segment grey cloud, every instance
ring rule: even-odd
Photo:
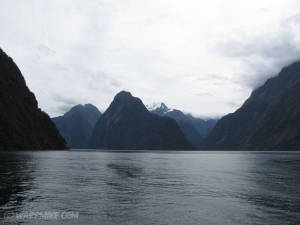
[[[38,45],[37,50],[38,48],[38,51],[44,55],[48,55],[48,56],[56,54],[55,53],[55,51],[47,46],[43,44],[39,44],[41,45]]]
[[[53,97],[54,101],[55,101],[57,102],[66,104],[71,105],[75,105],[77,103],[76,100],[69,98],[67,98],[61,95],[57,94]]]
[[[198,92],[193,94],[196,96],[208,97],[209,95],[209,97],[214,96],[211,92],[207,92],[203,91],[204,92]]]
[[[9,0],[2,3],[0,9],[1,47],[15,60],[22,72],[30,89],[36,94],[40,106],[52,116],[61,114],[76,104],[92,103],[102,110],[106,108],[118,91],[125,89],[148,101],[166,101],[188,111],[203,115],[230,113],[238,104],[239,99],[245,97],[251,89],[258,86],[269,77],[276,74],[281,67],[299,57],[299,14],[282,22],[276,34],[264,34],[263,29],[272,30],[267,27],[248,20],[249,10],[241,4],[236,4],[236,0],[227,0],[226,6],[236,9],[231,12],[241,17],[241,21],[252,22],[251,26],[261,29],[257,34],[250,34],[243,40],[230,39],[231,29],[237,27],[236,37],[241,37],[240,22],[223,10],[219,0],[205,1],[193,0],[183,6],[181,1],[166,0],[162,1],[134,0],[58,0],[48,1],[26,0]],[[298,8],[294,0],[284,0],[284,10],[274,8],[269,0],[255,0],[262,14],[272,12],[276,26],[282,20],[278,12],[291,13],[292,8]],[[237,87],[243,87],[243,91],[236,92]],[[215,50],[214,47],[220,40],[224,40],[217,45]],[[240,68],[240,62],[245,66]],[[232,61],[227,65],[227,60]]]
[[[82,74],[87,79],[88,83],[88,88],[95,90],[100,90],[98,89],[105,90],[107,91],[105,92],[114,92],[115,89],[120,89],[121,87],[121,82],[116,79],[115,79],[113,75],[106,74],[106,73],[100,70],[96,71],[94,71],[84,68],[77,68],[75,72]]]
[[[226,105],[228,105],[233,108],[237,108],[241,106],[241,103],[240,102],[230,101],[226,103],[228,104]]]
[[[198,77],[194,80],[199,81],[205,81],[209,79],[211,80],[215,80],[223,82],[231,82],[233,81],[229,78],[225,76],[223,75],[225,74],[219,75],[221,74],[208,73],[210,74],[202,74],[201,77]]]
[[[55,96],[54,94],[53,100],[57,103],[57,107],[55,108],[54,113],[58,115],[61,115],[68,111],[69,109],[78,104],[79,104],[76,100],[69,98],[64,97],[66,96],[62,96],[58,94],[56,94]]]
[[[300,31],[293,29],[296,27],[300,27],[300,14],[291,17],[281,23],[279,31],[274,34],[264,34],[247,39],[231,40],[223,41],[216,46],[217,51],[222,55],[230,58],[234,58],[242,61],[246,65],[245,70],[235,76],[239,78],[235,82],[254,88],[255,88],[261,85],[269,78],[276,75],[282,67],[289,65],[291,63],[300,59]]]
[[[111,80],[110,82],[111,86],[115,87],[116,88],[120,88],[121,86],[121,82],[120,82],[116,80]]]
[[[65,104],[67,105],[62,104],[64,105],[58,105],[58,107],[57,107],[55,112],[58,116],[61,115],[62,115],[69,111],[73,106],[69,105]]]

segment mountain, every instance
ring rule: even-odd
[[[195,146],[199,146],[203,139],[213,128],[216,123],[217,120],[213,119],[208,120],[204,120],[200,118],[195,117],[190,114],[183,113],[182,111],[175,109],[171,109],[167,107],[164,103],[154,103],[150,105],[147,105],[148,110],[153,113],[158,115],[161,116],[169,117],[175,119],[186,137],[190,143],[191,143]]]
[[[300,62],[296,62],[287,67],[283,68],[277,76],[266,81],[264,85],[253,91],[250,97],[237,111],[222,118],[205,140],[202,147],[204,149],[243,150],[300,150]]]
[[[145,108],[149,109],[147,110],[158,115],[163,116],[170,111],[174,110],[172,109],[171,109],[165,105],[165,104],[161,102],[162,103],[153,103],[145,106],[147,107]]]
[[[199,146],[199,145],[203,139],[203,138],[197,130],[193,124],[191,119],[185,115],[182,111],[174,109],[170,109],[163,103],[162,103],[155,106],[154,104],[150,106],[147,106],[148,110],[153,113],[157,115],[171,118],[175,119],[188,141],[195,146]]]
[[[170,118],[164,118],[149,112],[140,99],[132,96],[129,92],[122,91],[116,95],[113,101],[109,107],[101,117],[97,123],[93,132],[90,142],[90,148],[109,149],[137,149],[160,150],[182,150],[193,149],[193,147],[186,139],[176,122],[176,121]]]
[[[28,150],[61,149],[66,149],[67,147],[65,141],[47,114],[39,109],[37,101],[33,93],[29,90],[21,73],[17,66],[10,57],[8,57],[0,48],[0,119],[0,150]]]
[[[207,119],[203,119],[195,117],[189,114],[186,114],[187,117],[190,118],[191,121],[194,126],[201,136],[205,138],[213,129],[218,121],[218,119],[213,118]]]
[[[88,142],[91,136],[93,130],[96,123],[99,119],[101,115],[101,113],[96,107],[91,104],[84,105],[79,105],[75,106],[62,116],[56,117],[52,119],[58,129],[67,142],[69,147],[79,149],[88,147]]]

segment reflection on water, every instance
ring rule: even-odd
[[[260,192],[258,193],[253,190],[245,194],[245,198],[252,203],[260,207],[269,209],[270,207],[275,215],[278,210],[278,212],[285,211],[291,213],[300,213],[300,158],[298,153],[295,154],[291,153],[287,155],[283,153],[278,153],[269,159],[260,160],[259,155],[255,158],[255,162],[256,167],[249,171],[249,174],[252,174],[252,180],[259,188]]]
[[[106,166],[109,168],[113,170],[119,177],[120,178],[138,178],[142,171],[142,168],[134,166],[135,165],[121,164],[122,165],[110,163]]]
[[[50,151],[48,152],[0,153],[1,158],[0,173],[0,209],[2,213],[12,212],[61,212],[68,211],[79,212],[79,218],[75,220],[15,220],[2,220],[7,223],[16,222],[24,224],[300,224],[300,153],[228,152],[129,152],[67,152]]]
[[[32,181],[32,173],[34,169],[34,162],[32,162],[30,154],[26,154],[18,153],[17,154],[11,153],[1,154],[0,163],[0,194],[1,218],[8,211],[17,212],[21,210],[22,205],[24,200],[30,201],[25,193],[31,189]]]

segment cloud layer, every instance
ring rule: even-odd
[[[300,2],[296,0],[259,0],[255,1],[223,0],[200,1],[196,0],[114,0],[53,0],[49,1],[29,0],[4,0],[0,8],[0,22],[1,32],[0,45],[17,63],[26,79],[28,85],[35,93],[41,108],[53,116],[61,114],[73,105],[81,103],[92,103],[99,107],[102,111],[106,109],[115,94],[119,91],[125,89],[142,98],[145,103],[162,101],[173,108],[177,108],[200,115],[222,115],[233,111],[240,106],[254,88],[258,87],[270,77],[276,75],[282,67],[300,58]]]

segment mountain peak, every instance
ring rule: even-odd
[[[91,113],[101,114],[97,107],[91,104],[87,104],[81,105],[83,104],[80,104],[73,106],[69,111],[64,114],[64,116],[69,116],[75,113],[86,113],[93,112]]]
[[[178,124],[181,129],[188,140],[191,143],[195,146],[199,146],[201,141],[202,141],[204,136],[206,136],[209,131],[214,127],[216,120],[214,120],[207,122],[201,119],[193,117],[193,116],[176,109],[171,109],[167,107],[164,103],[160,102],[161,103],[153,103],[149,105],[147,105],[148,110],[152,113],[163,117],[168,117],[174,119]]]
[[[164,118],[149,112],[146,108],[141,99],[133,96],[128,92],[122,91],[116,95],[113,101],[97,123],[90,141],[90,147],[94,148],[109,149],[154,149],[158,150],[169,149],[194,149],[186,139],[175,120],[168,118]]]
[[[122,111],[132,112],[135,111],[143,111],[143,112],[147,111],[147,110],[141,99],[138,98],[133,96],[132,95],[130,92],[125,91],[121,91],[115,96],[113,101],[109,107],[107,111],[112,111],[116,113],[118,113]]]
[[[125,90],[121,91],[115,96],[115,99],[129,99],[133,97],[131,93],[127,91],[123,91]]]
[[[251,95],[239,109],[235,112],[227,115],[222,118],[204,141],[202,147],[206,150],[210,149],[227,150],[300,150],[300,134],[299,130],[300,124],[300,73],[300,63],[296,62],[282,69],[280,73],[276,76],[267,80],[264,85],[253,91]]]
[[[83,106],[85,110],[86,111],[93,112],[97,112],[98,114],[102,114],[101,113],[98,108],[94,105],[89,103],[90,104],[87,104],[83,105]]]
[[[96,123],[99,119],[101,115],[101,112],[94,105],[90,104],[86,104],[84,105],[80,104],[73,107],[67,112],[62,116],[56,117],[52,119],[56,125],[56,126],[71,148],[86,148],[89,139],[93,129]]]
[[[82,105],[86,108],[96,108],[93,104],[87,103],[89,104],[87,104]]]
[[[148,111],[153,112],[158,112],[155,114],[159,114],[161,115],[166,113],[170,111],[172,111],[172,109],[171,109],[162,102],[155,102],[157,103],[152,103],[147,105],[146,108],[147,106]]]

